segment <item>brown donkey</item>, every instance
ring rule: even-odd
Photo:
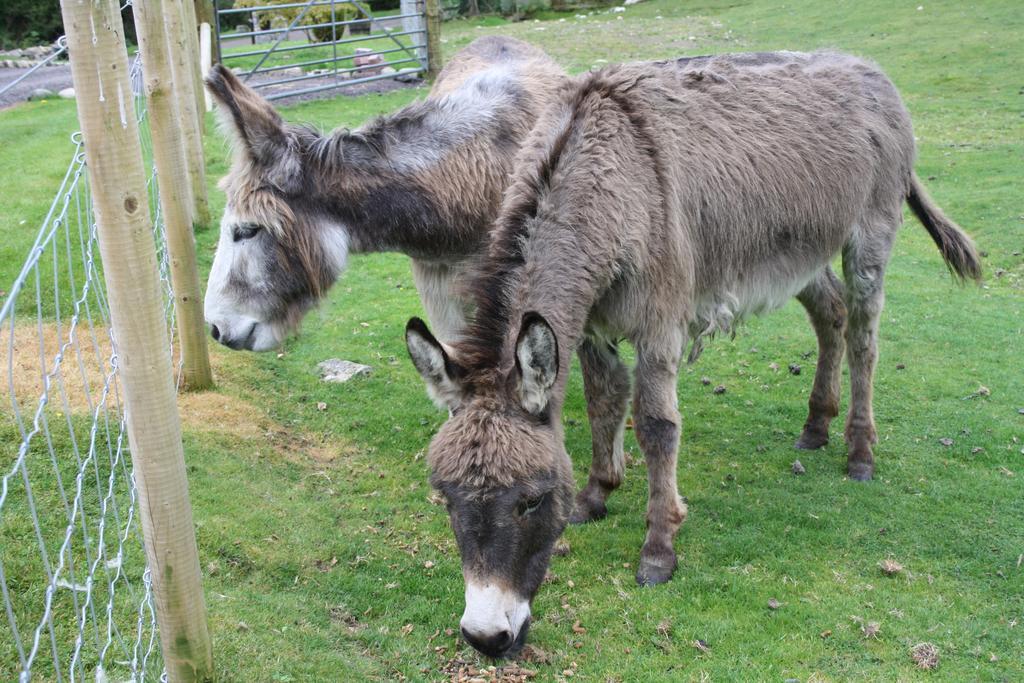
[[[680,422],[676,393],[678,365],[688,341],[695,357],[705,336],[730,329],[745,315],[771,310],[795,295],[805,307],[819,338],[820,356],[800,446],[815,447],[827,442],[829,421],[838,413],[840,364],[846,343],[851,377],[851,403],[845,431],[850,479],[871,479],[875,433],[871,392],[885,269],[906,201],[925,226],[955,276],[978,279],[981,269],[971,240],[929,200],[913,170],[915,151],[910,119],[893,85],[875,65],[841,54],[768,53],[707,57],[613,67],[581,76],[561,101],[545,113],[526,142],[502,208],[484,268],[473,283],[477,313],[466,337],[452,348],[443,348],[415,318],[406,329],[409,352],[432,392],[453,412],[430,446],[431,481],[447,498],[466,583],[465,638],[485,654],[504,656],[525,642],[531,602],[544,576],[551,549],[574,509],[572,468],[563,443],[561,412],[571,353],[587,338],[609,372],[585,377],[588,389],[604,397],[588,404],[596,440],[590,480],[576,500],[577,518],[603,515],[605,497],[622,481],[623,459],[611,446],[596,448],[597,433],[610,442],[619,439],[628,400],[628,377],[616,357],[617,343],[626,338],[636,350],[633,410],[636,437],[648,463],[647,531],[636,578],[643,585],[668,581],[678,563],[672,541],[687,512],[677,492],[676,467]],[[841,252],[845,282],[837,280],[828,263]]]
[[[538,117],[564,84],[565,73],[539,49],[512,38],[480,38],[456,54],[444,68],[428,97],[354,131],[340,130],[324,135],[308,127],[286,124],[272,106],[225,68],[216,66],[206,82],[235,149],[233,164],[222,184],[228,198],[204,303],[213,338],[234,349],[266,350],[276,347],[340,276],[350,252],[398,251],[413,257],[413,275],[428,315],[444,340],[453,337],[464,325],[464,304],[451,295],[451,280],[482,253],[508,181],[514,157]]]

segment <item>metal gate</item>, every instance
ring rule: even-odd
[[[428,70],[426,0],[402,0],[398,14],[373,13],[364,0],[307,0],[299,2],[216,8],[215,32],[220,62],[238,73],[242,79],[270,100],[313,93],[386,79],[416,79]],[[221,30],[234,19],[238,19],[233,30]]]

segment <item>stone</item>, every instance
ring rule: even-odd
[[[366,52],[360,52],[360,50],[369,50],[366,48],[357,48],[353,61],[355,67],[358,67],[355,73],[359,74],[359,76],[364,76],[375,75],[381,72],[384,59],[378,54],[366,54]]]
[[[54,91],[44,88],[37,88],[30,93],[27,98],[28,101],[36,101],[56,97],[57,95]]]
[[[343,383],[348,381],[357,376],[369,375],[372,371],[371,366],[364,365],[341,359],[328,359],[318,364],[317,367],[320,371],[322,380],[326,382]]]
[[[381,75],[389,75],[397,73],[396,69],[390,66],[386,66],[381,69]]]
[[[59,97],[66,99],[75,99],[75,91],[73,87],[69,87],[61,90],[58,92]]]
[[[420,73],[420,69],[413,67],[401,68],[396,75],[395,80],[405,83],[411,83],[421,81]]]

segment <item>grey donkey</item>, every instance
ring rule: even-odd
[[[930,201],[913,170],[915,147],[910,118],[892,82],[872,63],[841,54],[783,52],[705,57],[606,68],[580,77],[566,95],[543,115],[524,145],[482,268],[471,284],[477,311],[465,338],[450,348],[439,344],[420,320],[410,320],[406,334],[408,349],[432,396],[452,412],[428,449],[432,485],[445,494],[462,561],[467,603],[461,626],[466,639],[486,655],[508,656],[524,643],[530,619],[530,604],[543,579],[554,543],[571,516],[577,521],[604,515],[606,497],[623,479],[621,436],[630,393],[637,438],[648,469],[647,530],[636,577],[642,586],[668,581],[678,564],[673,540],[688,511],[677,491],[676,464],[681,422],[676,393],[678,367],[688,342],[695,358],[706,336],[731,329],[744,316],[776,308],[795,295],[805,307],[817,334],[820,349],[807,420],[797,446],[811,448],[824,444],[839,406],[840,365],[845,348],[852,378],[846,432],[849,478],[868,481],[873,473],[872,382],[886,266],[906,201],[938,246],[950,270],[960,278],[980,279],[980,264],[971,240]],[[584,382],[596,397],[587,404],[596,440],[589,481],[574,503],[572,467],[563,442],[561,414],[571,353],[587,340],[585,353],[598,356]],[[634,345],[636,362],[632,384],[615,350],[622,339]],[[842,283],[828,264],[842,254]]]
[[[235,153],[229,174],[220,182],[228,198],[205,299],[205,314],[214,339],[231,348],[261,351],[276,348],[340,276],[350,252],[398,251],[412,257],[413,276],[428,315],[442,338],[451,338],[463,328],[466,302],[454,296],[451,282],[483,252],[519,147],[538,117],[564,84],[565,73],[540,50],[510,37],[481,37],[453,56],[436,81],[428,97],[354,131],[338,130],[326,135],[308,127],[286,124],[272,106],[225,67],[216,66],[206,81]]]

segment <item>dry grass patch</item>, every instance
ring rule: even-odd
[[[274,420],[255,404],[237,397],[212,390],[208,391],[180,394],[178,403],[184,429],[193,433],[211,435],[232,440],[233,448],[248,447],[258,452],[269,449],[287,461],[305,465],[329,465],[343,457],[355,453],[355,447],[348,443],[337,443],[336,439],[319,438],[288,429]]]
[[[936,668],[939,663],[939,652],[937,647],[933,643],[924,642],[916,645],[911,649],[911,658],[920,669],[930,670]]]
[[[73,413],[88,413],[100,398],[111,371],[112,346],[106,328],[92,329],[82,323],[73,330],[66,324],[59,326],[51,321],[39,326],[33,323],[0,329],[0,345],[7,370],[7,392],[12,394],[22,410],[34,410],[44,393],[44,386],[49,382],[49,403],[59,409],[63,409],[64,399]],[[61,358],[57,364],[58,354]]]
[[[49,383],[48,410],[64,412],[65,408],[73,415],[86,415],[94,410],[111,375],[112,343],[106,328],[93,329],[82,323],[73,332],[68,325],[49,321],[40,326],[33,323],[4,328],[0,333],[0,344],[8,370],[7,393],[12,392],[23,414],[33,412],[44,394],[44,387]],[[199,392],[183,392],[179,394],[178,403],[183,428],[190,432],[229,438],[236,444],[250,447],[257,451],[268,448],[288,461],[303,464],[328,465],[355,450],[349,443],[336,443],[291,430],[273,420],[264,410],[252,402],[215,390]],[[225,376],[234,361],[225,354],[211,353],[211,362],[216,376]],[[111,382],[106,404],[114,404],[116,383]],[[178,358],[174,357],[173,366],[178,368]]]

